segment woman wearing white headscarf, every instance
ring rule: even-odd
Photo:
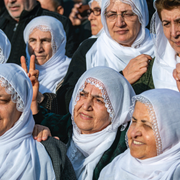
[[[90,9],[88,13],[88,19],[90,22],[91,26],[91,30],[92,36],[89,38],[98,38],[101,34],[103,31],[103,26],[101,20],[101,8],[102,0],[91,0],[89,3]]]
[[[61,84],[66,73],[71,59],[66,56],[65,57],[66,36],[62,23],[56,19],[52,17],[48,16],[42,16],[35,18],[29,22],[24,31],[24,40],[26,44],[26,53],[28,64],[29,66],[30,61],[30,57],[33,53],[36,57],[36,67],[39,71],[39,80],[40,86],[39,90],[42,94],[45,93],[56,93],[56,91],[57,87]],[[41,33],[42,34],[45,33],[40,39],[38,39]],[[42,45],[45,44],[50,44],[47,49],[46,45]],[[47,32],[51,33],[49,38]]]
[[[42,114],[44,115],[41,124],[50,128],[52,135],[56,135],[64,142],[68,144],[68,149],[67,154],[75,170],[76,176],[79,180],[87,180],[98,179],[101,169],[106,165],[111,162],[114,157],[121,153],[126,149],[125,138],[125,134],[127,129],[127,125],[130,119],[128,113],[131,101],[131,97],[135,94],[131,86],[125,78],[117,72],[110,68],[106,67],[96,67],[84,73],[78,81],[74,90],[69,108],[71,115],[69,114],[62,116],[53,114],[41,109]],[[107,75],[111,72],[111,76]]]
[[[175,180],[180,179],[180,130],[179,132],[180,124],[180,115],[179,111],[180,103],[180,93],[173,90],[165,89],[156,89],[147,91],[137,96],[133,97],[133,104],[132,111],[134,111],[132,116],[132,120],[131,124],[127,133],[128,139],[129,149],[122,154],[115,158],[112,163],[105,167],[101,172],[99,180],[120,180],[118,179],[127,180]],[[146,111],[142,112],[142,109]]]
[[[72,93],[72,91],[78,79],[83,72],[88,69],[98,66],[105,66],[110,67],[122,74],[130,83],[133,87],[136,93],[138,94],[146,90],[154,88],[151,71],[152,69],[153,60],[151,60],[154,55],[153,42],[149,30],[145,28],[149,21],[148,7],[147,6],[146,0],[103,0],[101,7],[101,19],[103,26],[104,30],[98,38],[99,39],[89,39],[83,42],[74,55],[71,62],[63,84],[57,93],[58,98],[58,102],[61,102],[63,104],[59,104],[60,108],[60,113],[63,114],[68,111],[68,107]]]
[[[153,36],[155,47],[155,59],[152,71],[153,79],[155,86],[155,88],[165,88],[172,89],[178,91],[177,84],[175,84],[180,82],[180,76],[175,79],[173,76],[173,72],[177,65],[177,69],[180,65],[180,56],[179,58],[180,50],[178,42],[179,44],[180,39],[179,35],[180,31],[179,25],[177,20],[180,15],[179,11],[180,7],[180,3],[178,0],[171,2],[173,1],[167,0],[162,0],[160,1],[158,0],[154,2],[157,9],[152,19],[151,25],[151,29]]]
[[[51,138],[41,144],[33,139],[32,134],[34,126],[34,120],[30,108],[31,107],[32,95],[33,92],[31,82],[26,74],[20,66],[13,64],[0,64],[0,115],[1,113],[0,127],[0,180],[6,180],[25,179],[52,180],[59,179],[65,175],[73,175],[71,179],[75,179],[74,172],[71,167],[71,165],[68,161],[66,154],[65,145],[59,141]],[[47,154],[46,149],[48,152]]]
[[[4,32],[1,30],[0,31],[0,64],[6,63],[9,57],[11,49],[11,44]]]

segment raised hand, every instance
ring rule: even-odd
[[[149,61],[152,60],[151,56],[143,54],[138,56],[137,57],[130,60],[130,61],[123,71],[123,74],[124,76],[129,82],[131,84],[135,83],[147,70],[148,68]]]
[[[81,24],[82,19],[83,19],[79,13],[78,10],[79,7],[82,6],[82,3],[78,3],[77,5],[76,3],[72,9],[71,14],[70,12],[69,18],[71,21],[73,26],[77,26]]]
[[[176,65],[176,69],[174,69],[173,74],[173,76],[176,81],[177,87],[180,92],[180,63],[179,63],[177,64]]]
[[[35,69],[35,57],[33,54],[30,59],[30,61],[29,72],[26,64],[25,56],[21,56],[21,65],[22,67],[28,75],[31,81],[33,89],[33,96],[31,105],[31,109],[33,114],[37,114],[38,113],[38,109],[37,98],[39,90],[39,80],[38,82],[39,71]]]

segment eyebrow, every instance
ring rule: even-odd
[[[178,19],[172,20],[175,22],[180,21],[180,18],[176,18]],[[162,22],[170,22],[170,20],[162,20]]]
[[[101,96],[97,95],[91,95],[91,96],[96,98],[100,98],[104,100],[105,99]],[[80,91],[86,94],[89,94],[89,92],[87,92],[84,90]]]
[[[146,120],[141,120],[142,123],[146,123],[152,125],[152,123]],[[138,120],[133,116],[132,115],[132,120],[133,118],[136,122]]]

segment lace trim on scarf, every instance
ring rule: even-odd
[[[130,108],[130,114],[131,118],[134,110],[134,109],[136,101],[138,101],[146,105],[147,108],[149,112],[150,119],[152,123],[152,127],[153,129],[156,142],[157,155],[160,155],[162,152],[162,143],[158,127],[157,119],[152,105],[150,101],[144,97],[142,96],[136,96],[132,98],[132,106]],[[127,139],[126,140],[127,142]]]
[[[44,25],[39,25],[35,27],[33,27],[31,28],[29,34],[31,34],[34,29],[39,29],[40,31],[47,32],[49,31],[51,34],[51,44],[53,52],[53,56],[55,54],[57,50],[57,46],[56,46],[52,31],[51,30],[50,28]]]
[[[23,112],[25,106],[23,101],[21,97],[19,95],[15,90],[13,87],[4,77],[0,76],[0,85],[5,88],[6,92],[11,95],[11,99],[13,103],[16,103],[16,107],[18,111]]]
[[[0,64],[3,64],[5,62],[5,58],[3,54],[2,48],[0,48]]]
[[[75,101],[75,105],[74,106],[76,105],[77,101],[79,101],[80,97],[80,93],[85,87],[86,83],[90,83],[90,84],[95,86],[96,87],[101,90],[102,96],[104,100],[105,104],[106,109],[107,107],[107,112],[108,112],[111,119],[112,120],[114,116],[114,111],[110,100],[104,85],[103,83],[94,78],[87,78],[85,82],[79,90]]]

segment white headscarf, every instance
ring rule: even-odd
[[[173,71],[176,67],[177,61],[177,54],[170,44],[168,40],[164,35],[162,23],[157,12],[158,11],[156,11],[153,16],[151,22],[151,33],[152,33],[155,46],[154,48],[155,54],[155,60],[153,66],[152,72],[154,85],[155,85],[155,88],[165,88],[172,89],[178,91],[177,84],[176,86],[176,81],[173,77]]]
[[[36,69],[40,70],[39,71],[39,78],[40,86],[39,91],[42,93],[50,92],[51,93],[56,93],[56,88],[59,82],[61,82],[66,74],[69,64],[71,59],[65,56],[66,36],[62,23],[58,20],[52,17],[48,16],[39,16],[41,17],[34,18],[26,27],[24,31],[24,40],[26,44],[26,53],[28,60],[28,65],[30,62],[30,56],[28,50],[28,46],[29,36],[35,28],[45,32],[49,31],[51,34],[52,41],[51,39],[53,54],[52,56],[45,64],[41,65],[37,65],[36,63]]]
[[[180,106],[180,93],[172,90],[164,89],[153,89],[145,92],[133,98],[133,105],[132,110],[134,110],[135,101],[139,101],[146,105],[148,109],[151,121],[153,124],[154,135],[156,140],[157,156],[143,160],[137,159],[131,156],[129,148],[122,154],[118,156],[107,166],[101,172],[99,180],[120,180],[118,179],[127,180],[170,180],[177,167],[180,165],[180,120],[179,122],[180,116],[179,108]]]
[[[135,94],[131,86],[125,78],[117,72],[110,68],[106,67],[95,67],[85,72],[78,81],[76,85],[74,90],[69,108],[69,110],[72,116],[73,132],[72,141],[67,154],[71,161],[75,170],[78,179],[88,180],[92,179],[94,170],[102,155],[112,144],[116,136],[117,131],[118,127],[124,124],[124,127],[126,127],[127,123],[130,119],[128,115],[129,108],[131,104],[131,97]],[[81,91],[85,88],[85,83],[89,83],[100,89],[108,112],[111,119],[111,124],[101,131],[96,133],[90,134],[81,134],[80,131],[74,121],[73,117],[74,111],[74,107],[79,99],[79,95]]]
[[[102,0],[92,0],[88,3],[91,9],[91,6],[92,2],[96,1],[99,5],[101,9]],[[89,38],[98,38],[101,34],[103,32],[103,28],[97,33],[99,34],[93,35]]]
[[[131,59],[132,59],[142,54],[147,54],[153,57],[154,55],[153,42],[150,35],[149,30],[145,28],[149,21],[148,7],[147,6],[146,0],[119,0],[124,3],[128,4],[132,7],[132,11],[137,15],[141,24],[141,28],[139,33],[136,39],[133,43],[131,47],[126,47],[121,45],[111,38],[110,34],[109,33],[106,21],[105,12],[110,3],[110,0],[103,0],[102,2],[101,13],[101,19],[104,29],[104,30],[98,39],[93,45],[86,55],[86,63],[87,69],[89,69],[96,66],[106,66],[110,67],[119,72],[124,69]]]
[[[6,92],[11,95],[11,100],[16,103],[16,107],[18,111],[22,112],[20,117],[13,127],[4,133],[0,138],[0,179],[3,180],[27,179],[40,180],[44,180],[55,179],[55,176],[51,161],[47,153],[42,144],[38,142],[33,139],[32,134],[34,126],[34,120],[30,109],[32,98],[32,86],[30,81],[28,77],[21,67],[17,65],[8,63],[0,65],[0,85],[5,88]]]
[[[9,57],[11,50],[11,44],[4,32],[0,29],[0,64],[6,63]]]

